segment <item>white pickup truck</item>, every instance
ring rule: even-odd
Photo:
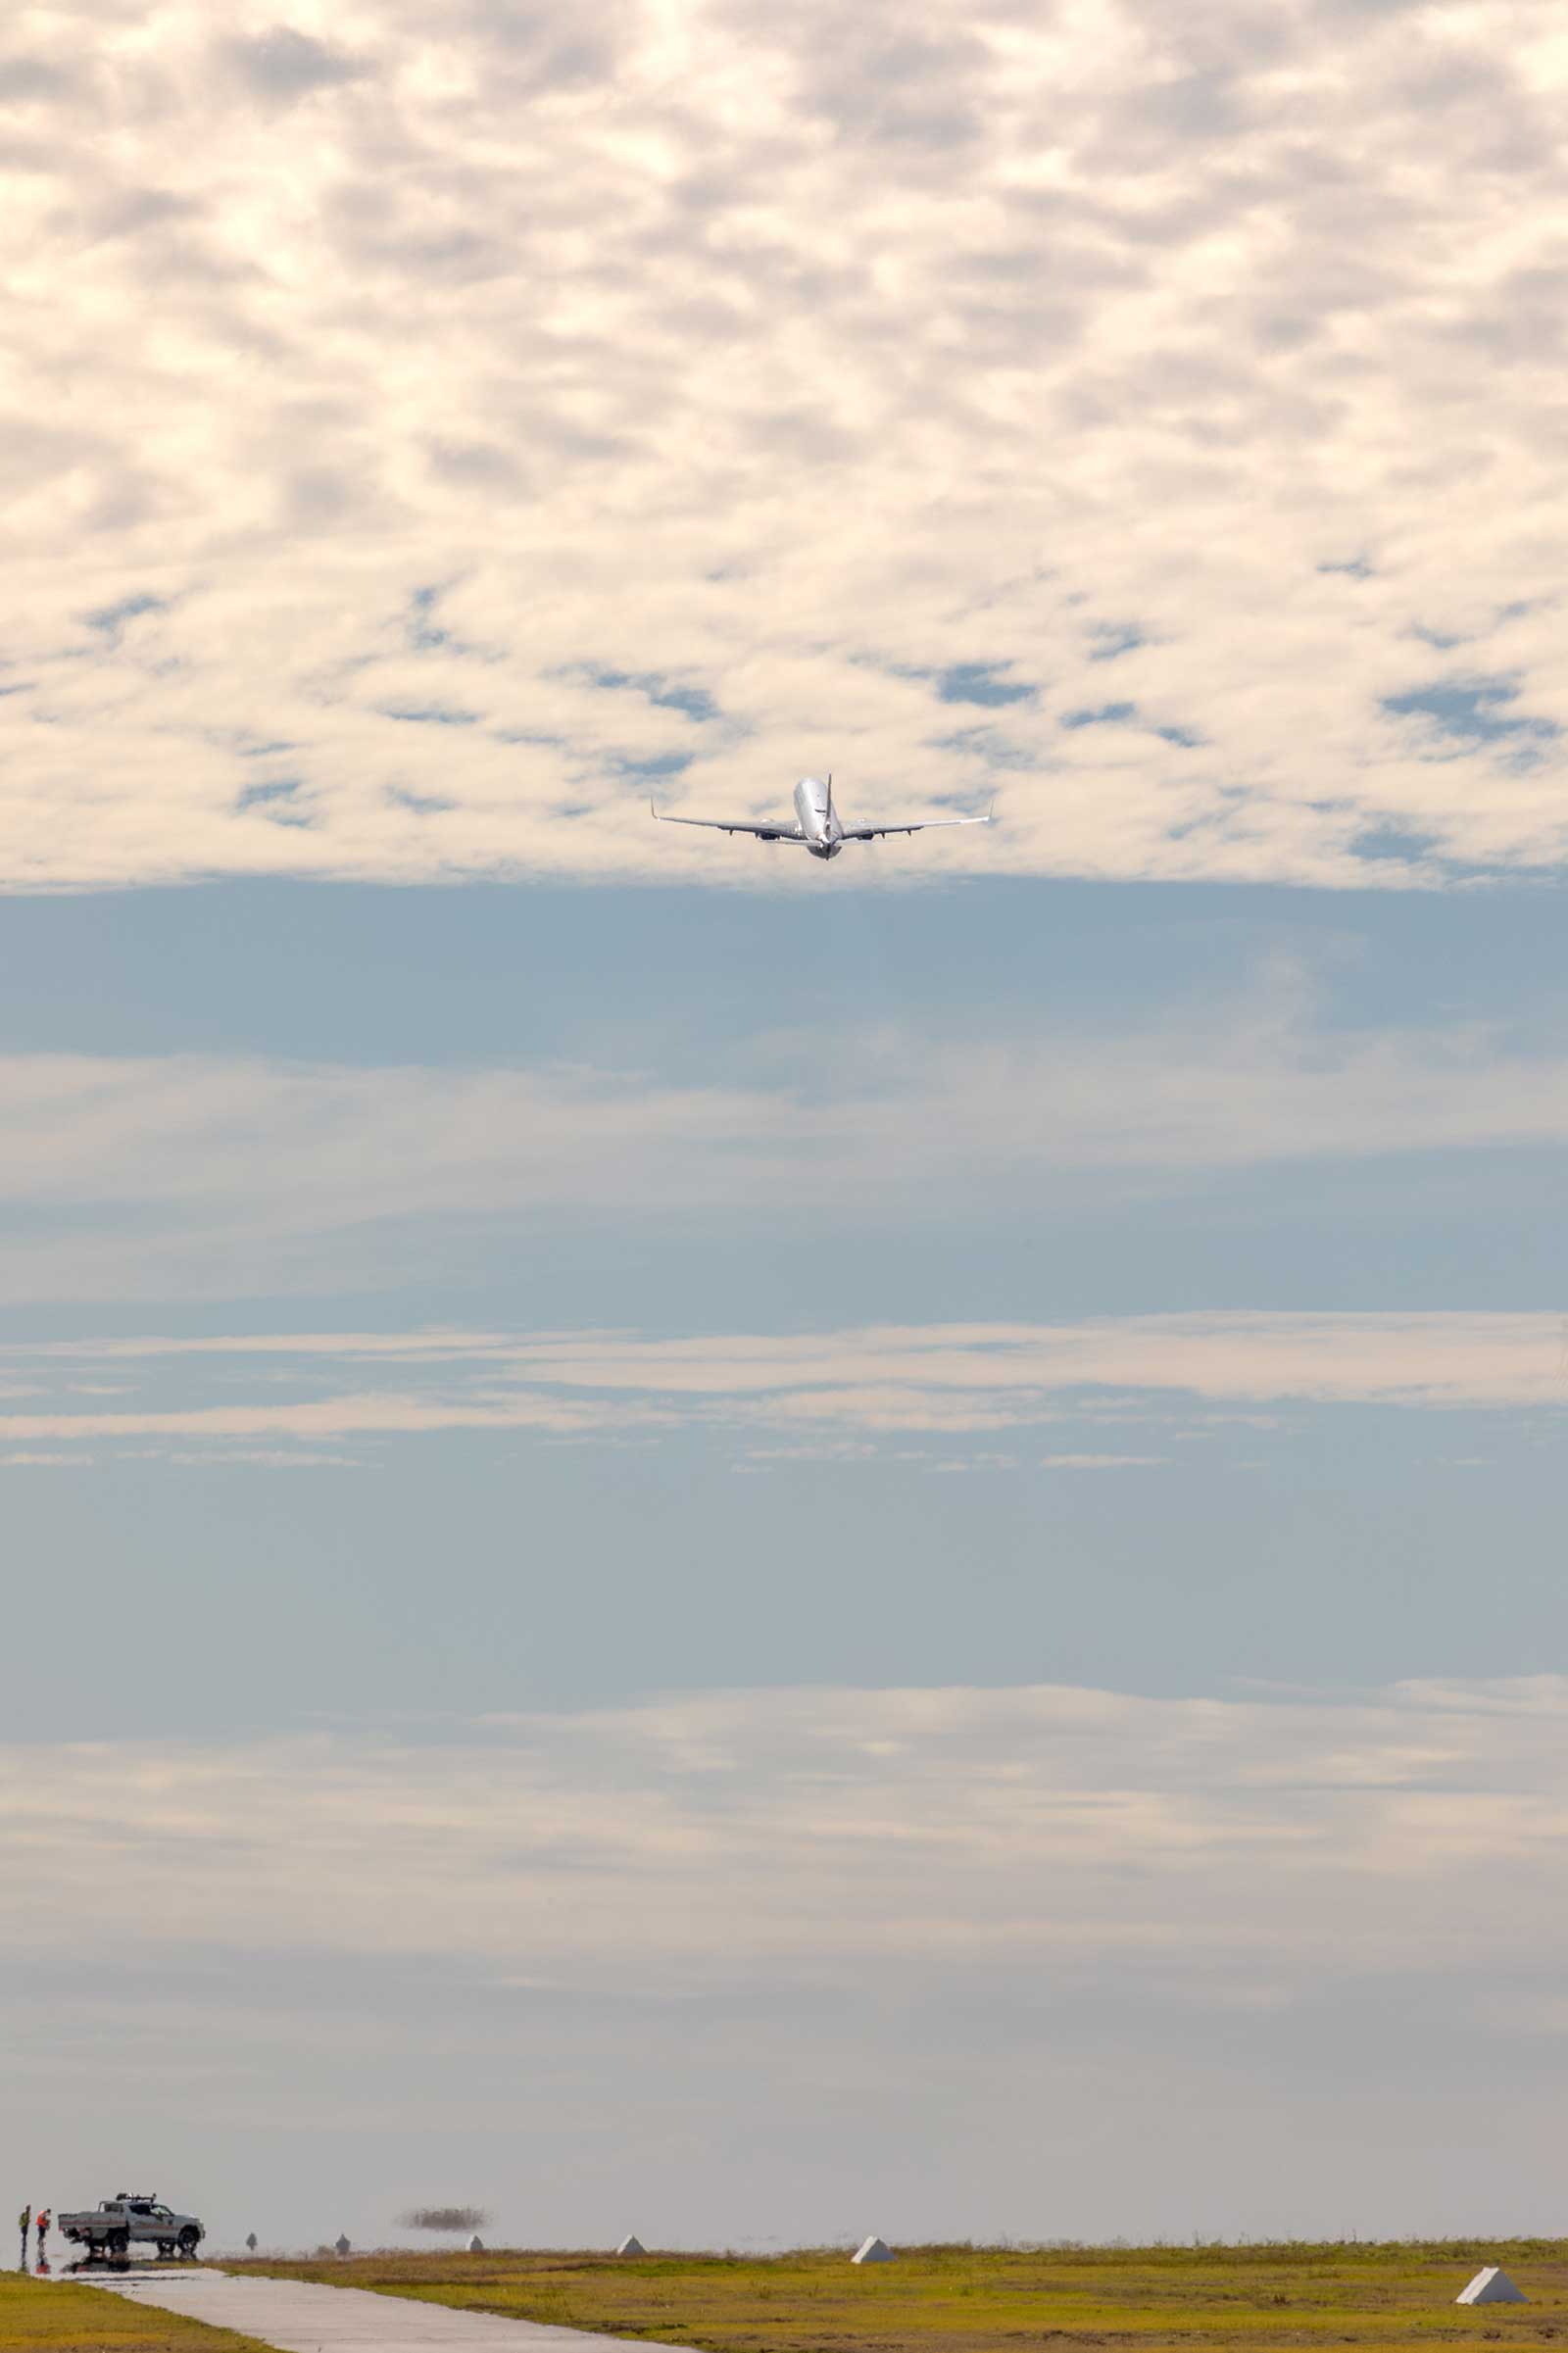
[[[96,2210],[57,2215],[55,2224],[67,2240],[86,2246],[89,2256],[126,2256],[133,2241],[154,2243],[160,2256],[179,2255],[192,2259],[205,2232],[201,2222],[193,2217],[175,2213],[153,2197],[122,2192],[115,2199],[103,2201]]]

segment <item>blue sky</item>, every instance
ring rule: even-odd
[[[30,18],[0,65],[22,303],[0,677],[0,1469],[13,1585],[4,1692],[5,1985],[31,2029],[6,2092],[39,2192],[69,2203],[132,2173],[207,2212],[220,2240],[383,2239],[409,2204],[475,2200],[534,2243],[1547,2228],[1563,1915],[1562,1189],[1568,1127],[1556,326],[1562,46],[1550,11],[1520,0],[1503,32],[1440,8],[1216,1],[1189,25],[1127,1],[772,16],[739,7],[418,10],[392,0],[209,28],[161,0]],[[779,812],[807,768],[859,820],[996,809],[996,825],[807,860],[647,816]]]
[[[1513,1752],[1568,1642],[1558,1557],[1563,1337],[1553,1285],[1561,1154],[1554,894],[1343,895],[996,879],[904,893],[858,886],[846,857],[808,899],[708,890],[225,885],[10,902],[5,1054],[16,1111],[0,1385],[20,1641],[7,1666],[12,1857],[37,1901],[10,1979],[42,2034],[16,2085],[43,2169],[77,2180],[84,2131],[61,2083],[90,2083],[98,2143],[202,2194],[229,2235],[384,2237],[404,2205],[449,2188],[493,2204],[509,2235],[592,2240],[617,2223],[691,2241],[930,2231],[1464,2228],[1535,2217],[1528,2175],[1552,2128],[1522,2078],[1482,2195],[1471,2148],[1434,2138],[1426,2080],[1474,2070],[1460,2112],[1490,2116],[1522,2045],[1537,2067],[1558,2029],[1511,1907],[1555,1887],[1549,1751]],[[1173,1709],[1187,1739],[1235,1742],[1194,1817],[1139,1716],[1085,1766],[1098,1831],[1064,1829],[1062,1767],[995,1726],[1102,1692]],[[816,1810],[789,1832],[794,1909],[748,1954],[702,1922],[806,1789]],[[696,1720],[670,1740],[679,1772],[716,1706],[721,1755],[664,1799],[622,1744],[649,1706]],[[952,1822],[932,1824],[921,1739],[879,1723],[902,1691],[951,1710]],[[931,1888],[958,1910],[1001,1835],[1013,1920],[931,1944]],[[857,1827],[853,1770],[820,1754],[824,1714],[908,1765]],[[1425,1912],[1485,1874],[1482,1948],[1435,1958]],[[1291,1909],[1304,1868],[1344,1936],[1313,1960]],[[1284,2117],[1290,2139],[1262,2191],[1224,2153]],[[1411,1678],[1451,1684],[1437,1730],[1408,1731]],[[1368,1871],[1399,1874],[1406,1929],[1368,1915]],[[1118,1926],[1102,1890],[1154,1871],[1150,1910]],[[643,1966],[652,1888],[691,1918]],[[1366,2170],[1320,2177],[1349,2112]],[[1126,2153],[1177,2136],[1184,2188]],[[1174,1818],[1127,1850],[1126,1794]],[[927,1859],[907,1887],[876,1859],[886,1839]],[[1293,1705],[1309,1712],[1305,1755],[1272,1757]],[[271,1892],[263,1916],[232,1877],[237,1854]],[[1197,1918],[1252,1955],[1218,1967]],[[344,1842],[298,1841],[327,1801]],[[743,1813],[715,1849],[712,1804]]]

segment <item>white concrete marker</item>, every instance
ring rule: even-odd
[[[617,2256],[644,2256],[647,2251],[635,2235],[629,2235],[614,2249]]]
[[[851,2259],[854,2264],[882,2263],[894,2260],[893,2252],[879,2236],[868,2236]]]
[[[216,2272],[193,2266],[93,2279],[84,2273],[74,2276],[96,2291],[118,2294],[132,2302],[153,2305],[254,2338],[284,2353],[649,2353],[646,2343],[345,2286]],[[663,2353],[691,2353],[689,2348],[672,2348]]]
[[[1499,2267],[1490,2266],[1478,2272],[1456,2298],[1456,2303],[1469,2305],[1498,2302],[1522,2303],[1528,2300]]]

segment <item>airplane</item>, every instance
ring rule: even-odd
[[[879,825],[844,827],[834,808],[831,772],[825,781],[811,777],[801,778],[794,790],[796,825],[736,820],[713,820],[662,815],[650,799],[651,813],[657,821],[700,826],[732,834],[743,831],[768,842],[789,842],[806,847],[812,857],[825,861],[837,857],[846,843],[947,826],[991,823],[993,814]]]

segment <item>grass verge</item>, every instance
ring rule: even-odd
[[[1568,2240],[1370,2244],[1038,2249],[933,2246],[900,2249],[895,2264],[855,2269],[842,2251],[805,2251],[775,2257],[668,2255],[627,2260],[569,2252],[375,2253],[344,2260],[259,2263],[255,2269],[713,2353],[1017,2353],[1018,2347],[1124,2346],[1145,2353],[1212,2347],[1228,2353],[1354,2345],[1400,2353],[1452,2343],[1568,2344]],[[1483,2263],[1500,2263],[1530,2299],[1524,2306],[1456,2307],[1456,2293]]]
[[[0,2275],[0,2353],[267,2353],[250,2339],[110,2293],[63,2280],[40,2279],[20,2273]]]

